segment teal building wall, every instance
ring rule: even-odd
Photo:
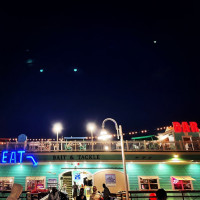
[[[129,182],[129,186],[130,190],[139,190],[138,180],[138,176],[159,176],[160,187],[168,190],[172,190],[172,187],[170,177],[173,176],[190,176],[196,180],[192,181],[194,190],[200,190],[200,164],[189,164],[185,165],[181,164],[167,164],[163,163],[159,164],[143,164],[127,163],[127,171]],[[0,165],[0,177],[15,177],[14,182],[17,183],[22,184],[25,190],[25,182],[27,176],[46,176],[46,185],[48,178],[57,178],[58,180],[60,174],[73,169],[69,169],[74,167],[74,165],[68,164],[51,164],[39,165],[35,167],[31,165],[15,165]],[[115,170],[123,171],[122,165],[112,164],[80,164],[77,168],[72,170],[84,170],[89,172],[93,174],[97,172],[103,168],[115,168]],[[93,169],[86,169],[87,168],[95,168]],[[85,169],[80,169],[84,167]]]

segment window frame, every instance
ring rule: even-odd
[[[27,176],[25,180],[25,187],[26,191],[28,191],[27,186],[27,181],[28,179],[32,180],[44,180],[44,190],[46,187],[46,176]],[[37,179],[37,178],[38,178],[39,179]]]
[[[14,183],[14,177],[0,177],[0,182],[4,182],[2,181],[5,180],[12,179],[12,182],[11,189]],[[1,191],[12,191],[10,190],[0,190]]]
[[[159,176],[147,176],[150,177],[155,177],[157,178],[153,178],[151,179],[156,179],[157,181],[157,183],[151,183],[150,182],[151,178],[145,179],[143,180],[148,180],[148,183],[149,189],[142,189],[141,185],[143,184],[140,182],[140,178],[144,176],[138,176],[138,180],[139,188],[140,191],[158,191],[156,190],[160,189],[160,187]],[[150,189],[150,185],[152,184],[156,184],[155,185],[157,184],[158,188],[159,189]]]
[[[182,182],[181,183],[182,189],[175,189],[174,185],[173,180],[174,177],[172,176],[171,175],[170,180],[171,178],[172,190],[178,191],[176,190],[180,191],[178,190],[185,190],[183,191],[187,190],[185,191],[189,190],[188,191],[194,190],[193,187],[193,185],[192,180],[187,180],[185,181],[190,181],[191,187],[191,189],[184,189],[183,186],[184,185],[182,181],[184,180],[178,180]],[[183,175],[182,177],[184,177]],[[186,177],[186,176],[185,175],[185,177]]]

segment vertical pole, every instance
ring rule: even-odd
[[[127,151],[129,151],[129,147],[127,139],[126,141]]]
[[[119,130],[121,142],[121,146],[122,156],[123,165],[124,171],[124,176],[125,184],[126,196],[126,200],[130,199],[129,198],[128,185],[127,177],[126,168],[125,156],[124,149],[123,135],[122,130],[122,128],[120,124],[119,126]]]
[[[91,129],[91,135],[92,147],[92,152],[93,150],[93,133]]]
[[[59,147],[58,138],[58,130],[57,133],[57,141],[56,150],[59,151]]]

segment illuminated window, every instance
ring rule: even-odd
[[[173,189],[174,190],[193,190],[192,180],[196,180],[194,179],[189,176],[173,176],[172,178],[171,176],[171,181]]]
[[[30,177],[26,177],[26,190],[29,191],[41,189],[44,189],[45,187],[46,181],[46,177],[42,176],[35,176]]]
[[[160,188],[159,181],[159,177],[157,176],[140,176],[138,177],[139,181],[139,186],[140,190],[156,190]]]
[[[12,187],[14,182],[14,177],[0,177],[0,191],[7,191],[11,190]]]

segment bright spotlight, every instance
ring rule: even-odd
[[[88,131],[92,132],[96,129],[96,125],[93,123],[88,123],[87,128]]]
[[[55,123],[53,126],[53,132],[56,133],[60,133],[61,132],[63,128],[61,123]]]
[[[108,134],[106,130],[104,129],[102,129],[100,133],[100,136],[97,138],[100,140],[106,140],[111,138],[112,136]]]
[[[107,146],[105,146],[105,150],[108,151],[109,149],[109,147]]]

